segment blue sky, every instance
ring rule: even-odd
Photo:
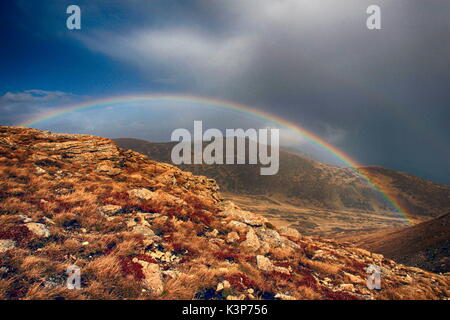
[[[382,9],[382,31],[370,31],[365,28],[366,7],[374,1],[356,0],[283,0],[201,0],[179,1],[165,0],[143,1],[17,1],[1,1],[0,20],[0,124],[13,125],[29,117],[62,105],[103,97],[137,94],[160,93],[190,94],[232,101],[249,105],[293,121],[327,140],[363,164],[378,165],[407,172],[443,183],[450,183],[450,135],[448,129],[450,97],[450,1],[440,0],[425,3],[418,0],[376,1]],[[146,108],[131,106],[78,113],[41,123],[39,128],[63,132],[91,133],[111,137],[133,137],[156,141],[168,141],[172,130],[179,127],[191,128],[193,120],[203,120],[207,127],[225,128],[274,126],[261,120],[216,110],[205,111],[193,105],[179,106],[163,104]],[[325,162],[336,163],[332,157],[316,150],[301,137],[286,131],[282,134],[282,144],[311,153]],[[71,4],[79,5],[82,12],[82,30],[66,29],[66,7]]]

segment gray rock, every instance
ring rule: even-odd
[[[115,205],[106,205],[99,207],[99,212],[102,214],[107,216],[114,215],[119,212],[122,208],[121,206]]]
[[[244,223],[235,220],[231,220],[227,225],[229,228],[238,232],[245,232],[247,229],[248,231],[249,226]]]
[[[226,216],[231,217],[234,219],[252,226],[263,226],[268,220],[265,218],[261,216],[248,211],[235,209],[230,210],[222,211],[222,215]]]
[[[289,274],[290,274],[290,269],[284,267],[276,266],[274,265],[270,259],[266,257],[261,255],[257,255],[256,260],[257,258],[257,267],[261,270],[268,272],[275,271],[280,273]]]
[[[284,243],[287,239],[280,236],[280,234],[276,231],[271,229],[259,228],[261,229],[256,229],[256,232],[259,237],[262,241],[266,242],[272,247],[282,247]]]
[[[16,241],[12,240],[0,240],[0,253],[2,253],[12,249],[16,248]]]
[[[274,266],[273,265],[269,258],[266,257],[261,255],[257,255],[256,260],[257,258],[257,267],[261,270],[266,271],[268,272],[273,271]]]
[[[155,234],[152,229],[147,226],[143,225],[137,225],[133,227],[132,232],[136,233],[141,234],[146,237],[154,237],[155,235]]]
[[[144,188],[139,188],[141,189],[133,189],[128,191],[129,196],[137,198],[143,200],[148,200],[152,199],[155,195],[155,193],[149,190]]]
[[[280,234],[283,236],[297,240],[301,238],[301,236],[299,232],[295,229],[287,227],[284,227],[280,229]]]
[[[260,247],[260,242],[253,228],[250,228],[246,235],[246,240],[242,242],[240,246],[249,250],[254,251],[258,250]]]
[[[226,240],[228,243],[232,243],[240,239],[239,234],[238,236],[237,232],[233,231],[229,233],[228,232],[226,239]]]
[[[50,232],[47,227],[43,224],[39,223],[26,223],[25,226],[33,233],[39,237],[48,237],[50,236]]]
[[[159,265],[154,263],[151,263],[141,260],[136,261],[142,266],[142,270],[144,274],[145,278],[143,281],[143,283],[146,289],[150,290],[153,294],[157,296],[161,295],[164,289],[163,279],[161,271]]]

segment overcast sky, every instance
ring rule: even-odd
[[[442,183],[450,184],[450,1],[446,0],[374,0],[235,0],[71,1],[2,1],[0,5],[0,124],[14,125],[29,117],[62,105],[98,98],[134,94],[165,93],[188,94],[232,101],[258,108],[294,122],[313,132],[364,165],[378,165],[407,172]],[[35,127],[62,132],[74,132],[96,134],[111,137],[133,137],[156,141],[168,141],[173,129],[181,127],[192,128],[193,120],[203,120],[206,127],[228,128],[277,127],[274,123],[228,111],[199,108],[194,104],[180,105],[165,103],[144,108],[132,105],[76,113],[44,122]],[[282,145],[305,151],[326,162],[340,164],[331,155],[316,149],[302,137],[282,127]],[[66,28],[66,7],[71,4],[80,5],[82,15],[82,30],[71,31]],[[381,6],[382,30],[373,31],[366,28],[366,9],[371,3]]]

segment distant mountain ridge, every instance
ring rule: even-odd
[[[260,176],[259,171],[260,165],[179,165],[184,170],[214,178],[219,183],[222,191],[238,194],[259,195],[267,195],[276,200],[299,206],[324,208],[332,210],[354,210],[368,212],[391,212],[392,208],[385,198],[365,180],[352,169],[324,164],[307,157],[280,150],[280,169],[278,174],[273,176]],[[390,194],[400,199],[403,206],[407,208],[411,219],[420,222],[450,211],[450,187],[441,185],[404,173],[379,167],[366,167],[362,168],[372,180],[382,185],[384,190],[388,190]],[[158,161],[171,163],[170,156],[172,148],[176,143],[154,143],[143,140],[122,138],[114,140],[118,146],[145,154]]]
[[[388,193],[399,201],[401,205],[406,207],[409,213],[415,213],[420,212],[424,218],[430,217],[436,217],[449,212],[450,202],[450,187],[445,185],[441,185],[413,175],[403,172],[375,166],[361,168],[368,177],[388,190]]]

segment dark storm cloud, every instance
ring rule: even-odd
[[[441,119],[450,117],[449,106],[450,16],[450,3],[446,1],[375,1],[382,8],[382,31],[369,31],[365,25],[367,7],[374,1],[296,1],[257,0],[231,1],[195,1],[184,12],[175,6],[179,19],[170,19],[173,10],[159,11],[161,20],[171,21],[157,26],[143,26],[123,35],[106,30],[98,30],[97,35],[82,36],[83,41],[92,49],[140,66],[152,80],[170,79],[173,88],[251,104],[295,121],[325,137],[327,132],[345,132],[347,138],[335,143],[365,164],[380,164],[398,169],[403,169],[441,181],[448,181],[449,137],[447,126]]]
[[[408,172],[450,184],[448,120],[450,116],[450,2],[446,0],[423,1],[419,0],[319,0],[219,0],[179,1],[167,0],[145,1],[109,1],[104,3],[79,0],[83,16],[83,28],[81,32],[65,35],[90,51],[97,67],[101,56],[121,64],[116,73],[117,85],[107,77],[108,86],[128,84],[121,92],[143,88],[154,91],[197,94],[244,103],[263,109],[295,122],[316,133],[364,164],[379,165]],[[382,31],[371,31],[366,28],[366,9],[371,3],[381,6]],[[61,1],[42,10],[44,17],[51,15],[69,2]],[[53,32],[55,20],[39,19],[47,34]],[[227,125],[219,120],[209,119],[211,126]],[[104,64],[101,75],[108,75],[111,66]],[[135,74],[141,75],[146,85],[141,84]],[[29,4],[20,2],[26,11]],[[128,68],[126,76],[120,74]]]

